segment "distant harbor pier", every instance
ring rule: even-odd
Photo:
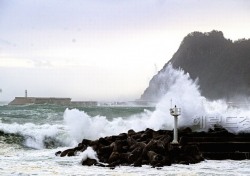
[[[57,105],[76,106],[126,106],[130,105],[135,106],[147,106],[152,107],[156,104],[154,102],[140,101],[136,101],[120,102],[116,101],[112,102],[107,102],[89,101],[72,101],[71,98],[65,98],[47,97],[14,97],[16,98],[7,105],[20,105],[39,104],[52,104]]]
[[[20,105],[39,104],[46,104],[63,105],[82,106],[124,106],[128,105],[143,106],[154,106],[156,102],[139,100],[123,102],[121,101],[108,102],[88,101],[72,101],[71,98],[51,97],[28,97],[28,92],[29,91],[25,90],[25,96],[23,97],[14,97],[16,98],[7,105]]]
[[[36,104],[48,104],[65,105],[69,105],[71,102],[71,98],[62,98],[46,97],[15,97],[15,99],[8,104],[11,105],[19,105]]]

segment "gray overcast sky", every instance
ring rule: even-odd
[[[225,37],[234,40],[241,38],[250,38],[250,1],[246,0],[69,0],[0,0],[0,87],[3,91],[0,95],[0,100],[10,100],[17,96],[24,96],[24,90],[27,89],[29,96],[62,97],[70,97],[74,100],[131,100],[139,98],[154,74],[170,59],[179,46],[183,38],[189,33],[195,31],[208,32],[214,29],[223,31]]]

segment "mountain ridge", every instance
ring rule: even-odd
[[[224,99],[229,100],[238,96],[250,96],[250,39],[241,39],[233,42],[232,40],[226,39],[221,31],[214,30],[206,33],[197,32],[193,32],[187,35],[183,40],[179,48],[173,56],[155,76],[150,80],[149,85],[141,96],[141,100],[152,100],[156,101],[161,96],[157,93],[160,89],[163,94],[165,89],[166,92],[168,87],[164,87],[164,80],[159,79],[159,75],[163,73],[168,65],[171,63],[174,69],[183,69],[185,73],[189,73],[190,77],[194,80],[199,79],[198,83],[199,83],[201,94],[202,95],[211,100]]]

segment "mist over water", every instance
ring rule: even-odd
[[[136,131],[144,130],[147,128],[151,128],[155,130],[163,129],[172,130],[173,128],[173,118],[170,114],[169,109],[175,105],[181,109],[181,115],[179,118],[179,127],[190,127],[196,130],[203,130],[205,131],[212,127],[216,124],[221,125],[232,132],[250,131],[250,110],[239,107],[232,107],[226,102],[222,100],[210,101],[201,95],[199,90],[198,81],[194,81],[190,78],[189,74],[185,74],[183,70],[177,70],[172,68],[172,65],[168,65],[166,71],[161,74],[161,79],[166,80],[163,82],[169,82],[167,91],[158,102],[154,111],[145,110],[143,113],[136,114],[125,118],[118,117],[108,120],[109,118],[105,116],[96,116],[92,117],[83,111],[80,111],[76,109],[66,109],[64,116],[64,121],[69,130],[70,136],[79,143],[84,138],[91,139],[95,139],[109,135],[120,134],[118,133],[126,132],[130,129],[134,129]]]

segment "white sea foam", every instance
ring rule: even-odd
[[[173,105],[177,105],[183,111],[179,119],[179,126],[189,126],[194,127],[199,130],[206,130],[215,124],[219,124],[233,132],[246,131],[250,130],[250,110],[242,108],[235,108],[229,107],[227,103],[223,100],[213,101],[208,101],[205,97],[201,96],[197,82],[190,79],[189,75],[184,73],[182,70],[174,70],[170,64],[166,69],[166,73],[164,78],[164,73],[161,73],[161,79],[169,79],[170,82],[167,93],[163,96],[157,105],[154,112],[147,111],[127,118],[122,118],[118,117],[108,121],[108,117],[100,116],[91,117],[85,112],[74,109],[66,109],[64,115],[64,121],[69,130],[71,137],[75,140],[79,142],[84,138],[91,139],[96,139],[104,136],[122,133],[130,129],[133,129],[137,131],[146,129],[147,128],[151,128],[155,130],[164,129],[172,130],[173,126],[173,116],[172,118],[169,112],[169,108],[171,107],[171,99]],[[169,77],[174,74],[174,80]]]
[[[64,127],[65,126],[59,125],[52,125],[46,124],[40,125],[36,125],[32,123],[20,124],[15,123],[9,124],[0,123],[0,131],[2,131],[6,133],[22,135],[25,139],[24,144],[25,146],[37,149],[41,149],[44,148],[44,141],[46,137],[48,138],[52,138],[55,140],[57,140],[63,144],[68,145],[70,145],[71,141],[65,132]]]
[[[206,130],[211,127],[215,124],[221,125],[227,129],[232,132],[249,131],[250,129],[250,110],[245,108],[239,107],[231,107],[228,103],[223,100],[211,101],[208,100],[200,94],[199,87],[197,81],[191,80],[188,74],[184,74],[183,70],[177,70],[173,69],[171,65],[168,65],[166,70],[173,70],[170,72],[175,72],[175,82],[169,88],[166,94],[162,97],[160,102],[156,105],[156,110],[153,114],[154,118],[152,119],[157,119],[162,120],[162,124],[164,117],[169,117],[169,112],[166,107],[173,107],[173,105],[177,105],[182,111],[181,117],[179,119],[179,126],[192,126],[196,125],[200,130]],[[168,79],[168,75],[166,75],[164,79]]]
[[[95,159],[98,163],[99,161],[99,160],[97,156],[97,154],[93,149],[92,147],[87,147],[87,149],[83,152],[80,154],[82,158],[82,161],[84,161],[88,158],[91,159]]]
[[[69,110],[71,109],[66,109],[64,115],[64,120],[67,127],[68,125],[70,136],[71,134],[72,139],[74,139],[78,142],[80,142],[83,138],[90,139],[95,139],[101,137],[103,137],[109,135],[118,134],[122,132],[126,132],[127,130],[131,128],[136,130],[140,130],[145,129],[146,125],[144,121],[150,117],[151,112],[149,111],[145,111],[144,113],[132,116],[130,118],[124,119],[120,117],[112,119],[110,122],[106,117],[102,116],[98,116],[92,117],[90,116],[86,113],[82,111],[75,109]]]
[[[12,151],[6,158],[6,155],[0,155],[0,175],[103,175],[107,176],[112,175],[174,175],[204,175],[202,176],[210,175],[219,175],[223,176],[234,175],[249,175],[250,170],[249,166],[250,160],[235,161],[229,160],[216,161],[210,160],[204,161],[200,163],[188,165],[176,164],[169,166],[162,167],[161,169],[153,168],[148,165],[143,165],[142,167],[124,166],[116,167],[115,169],[111,169],[106,167],[90,166],[92,167],[84,166],[80,164],[82,156],[80,155],[72,157],[58,157],[53,154],[59,149],[48,150],[48,149],[41,150],[32,150]]]

